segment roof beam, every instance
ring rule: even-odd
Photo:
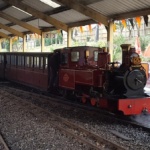
[[[24,34],[14,29],[0,23],[0,28],[4,28],[3,29],[8,31],[18,36],[23,38],[23,36]]]
[[[81,26],[92,24],[93,24],[97,23],[93,20],[91,19],[87,20],[81,21],[70,23],[67,24],[69,28],[71,28]],[[53,27],[47,27],[42,29],[43,32],[47,32],[52,31],[57,29]]]
[[[146,9],[144,9],[130,12],[126,13],[118,14],[120,15],[114,15],[110,17],[114,19],[112,20],[119,20],[123,19],[132,18],[139,16],[149,15],[150,13],[150,8]]]
[[[0,32],[0,37],[7,38],[5,39],[11,38],[9,36],[2,32]]]
[[[51,15],[59,13],[70,9],[70,8],[62,6],[58,8],[54,8],[56,9],[50,11],[44,12],[44,14],[49,15]],[[33,16],[26,18],[21,20],[21,21],[26,22],[31,21],[37,19],[35,16]],[[10,23],[6,25],[10,26],[13,26],[15,24],[13,23]]]
[[[100,22],[106,26],[108,26],[108,18],[105,16],[90,8],[80,3],[75,1],[76,0],[56,0],[59,2],[66,5],[71,8],[85,15],[90,17],[94,20],[98,22]]]
[[[31,25],[17,19],[12,16],[9,15],[2,12],[0,12],[0,17],[1,17],[10,21],[23,27],[33,32],[33,33],[37,33],[37,34],[41,35],[42,31],[39,29]]]
[[[23,3],[19,1],[21,0],[2,0],[9,4],[13,5],[31,14],[34,16],[36,16],[36,17],[41,19],[49,23],[50,24],[54,25],[56,28],[61,29],[65,31],[67,31],[68,26],[64,23],[62,23],[62,22],[55,19],[50,16],[47,15],[33,8],[28,5],[27,5]]]

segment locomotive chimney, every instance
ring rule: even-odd
[[[122,51],[122,64],[127,65],[128,67],[129,63],[128,65],[129,61],[128,63],[129,58],[128,60],[129,55],[129,51],[131,46],[131,44],[123,44],[121,45]]]

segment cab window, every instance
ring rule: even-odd
[[[68,53],[62,53],[61,56],[61,64],[67,64],[68,62]]]
[[[79,52],[71,52],[71,61],[73,62],[77,62],[79,59]]]
[[[94,51],[94,61],[98,61],[98,51]]]

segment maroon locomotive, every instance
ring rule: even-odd
[[[130,48],[130,45],[122,45],[122,63],[121,65],[115,62],[111,63],[110,60],[110,56],[106,51],[105,53],[105,48],[90,47],[86,46],[64,48],[55,50],[54,53],[0,53],[0,76],[3,78],[42,89],[47,90],[47,89],[51,92],[59,92],[62,96],[71,95],[81,99],[83,103],[90,101],[91,105],[96,106],[109,111],[114,112],[121,112],[125,115],[135,115],[140,114],[144,112],[150,113],[150,97],[144,92],[144,88],[146,84],[147,78],[146,70],[143,68],[148,67],[147,64],[142,64],[139,56],[134,50]]]

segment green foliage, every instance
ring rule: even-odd
[[[148,57],[140,56],[143,63],[144,62],[150,62],[150,58]]]
[[[47,46],[51,45],[51,39],[50,38],[46,38],[44,40],[45,42],[45,46]]]
[[[10,49],[10,45],[9,42],[10,44],[9,40],[5,40],[5,48],[7,51],[8,53]]]
[[[141,49],[143,51],[145,51],[146,47],[150,44],[150,36],[142,36],[140,37]]]
[[[57,37],[57,44],[61,44],[60,43],[62,44],[63,42],[63,38],[62,34],[58,34]]]
[[[122,53],[120,45],[123,44],[127,43],[126,42],[125,38],[121,35],[117,35],[119,36],[115,36],[114,39],[114,44],[113,57],[113,61],[121,61],[122,57]]]
[[[36,39],[36,47],[41,45],[41,40],[40,39]]]

